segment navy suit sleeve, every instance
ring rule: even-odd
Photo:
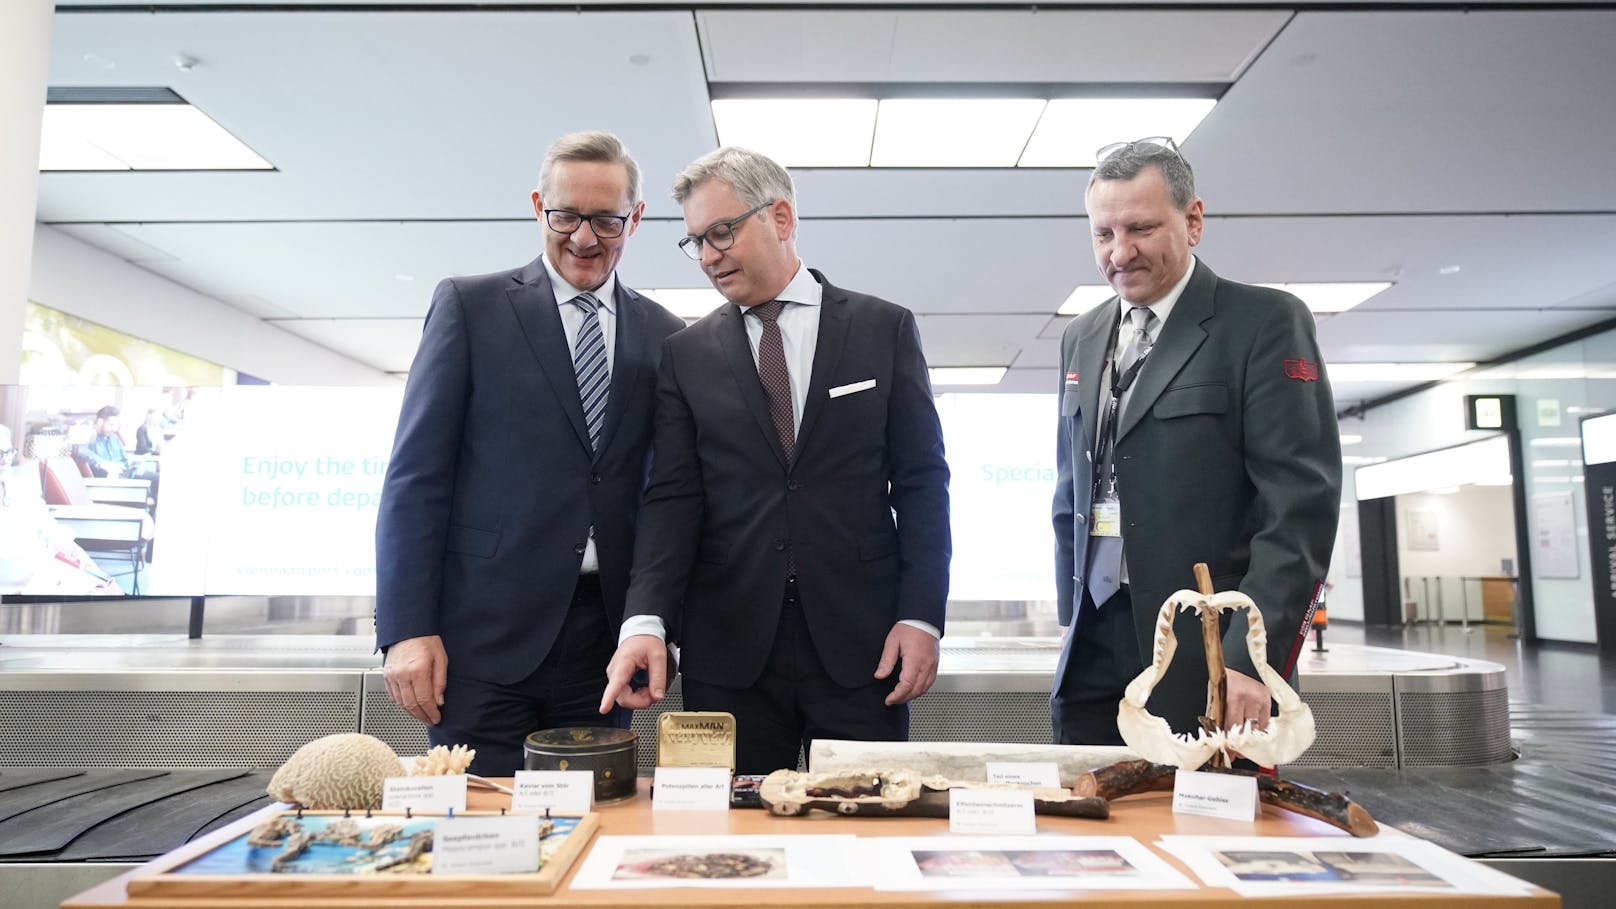
[[[900,563],[897,619],[921,620],[943,629],[948,589],[951,552],[948,488],[950,473],[945,458],[942,431],[914,316],[904,309],[896,329],[893,377],[887,424],[887,445],[890,461],[889,498],[896,517]]]
[[[1267,661],[1283,675],[1291,668],[1307,611],[1327,571],[1338,523],[1342,462],[1332,394],[1319,355],[1312,316],[1301,301],[1289,296],[1259,324],[1247,363],[1243,407],[1243,441],[1247,473],[1261,505],[1261,522],[1250,543],[1250,564],[1240,589],[1261,608],[1267,633]],[[1247,622],[1233,621],[1223,643],[1229,667],[1254,675],[1245,640]],[[1307,362],[1295,364],[1288,374],[1286,360]],[[1310,366],[1317,378],[1307,378]]]
[[[406,387],[390,461],[385,476],[376,529],[377,598],[376,603],[377,644],[381,649],[404,639],[440,633],[439,614],[444,558],[459,448],[470,385],[470,363],[465,311],[454,279],[446,279],[437,286]]]
[[[639,517],[631,578],[624,616],[655,615],[662,618],[670,641],[676,639],[683,597],[690,575],[703,520],[703,489],[693,413],[678,380],[677,358],[671,344],[664,340],[657,376],[655,417],[652,440],[652,466]]]

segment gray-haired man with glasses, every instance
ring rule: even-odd
[[[432,743],[476,748],[473,772],[504,777],[521,768],[523,737],[538,729],[597,724],[604,670],[616,643],[634,544],[634,523],[649,461],[654,381],[663,342],[683,321],[623,285],[615,269],[643,213],[638,166],[615,136],[599,132],[565,135],[548,149],[532,199],[545,251],[522,268],[485,275],[447,278],[437,286],[407,385],[377,523],[377,644],[384,649],[387,691],[396,703],[428,725]],[[627,726],[626,709],[612,719]]]
[[[1066,632],[1050,704],[1057,742],[1118,745],[1117,708],[1126,685],[1151,661],[1155,621],[1163,600],[1180,589],[1194,589],[1193,563],[1208,562],[1216,591],[1241,590],[1259,606],[1267,628],[1267,662],[1290,677],[1323,584],[1337,525],[1341,463],[1333,400],[1319,354],[1312,314],[1290,294],[1222,279],[1192,255],[1206,224],[1191,168],[1171,139],[1158,137],[1102,147],[1085,196],[1097,267],[1118,296],[1073,321],[1063,333],[1054,508],[1059,620]],[[1207,669],[1202,648],[1182,644],[1200,638],[1199,618],[1185,612],[1174,626],[1180,643],[1167,675],[1155,689],[1149,708],[1180,733],[1194,734],[1206,706]],[[1226,625],[1227,699],[1225,725],[1266,725],[1272,708],[1247,651],[1244,619]]]
[[[796,195],[788,171],[762,154],[724,147],[690,164],[674,181],[688,234],[680,243],[729,303],[667,341],[657,381],[656,457],[643,508],[621,644],[609,667],[611,684],[599,708],[648,706],[665,695],[668,678],[663,637],[682,645],[683,701],[691,709],[728,711],[737,717],[737,771],[756,774],[797,765],[799,749],[814,737],[892,740],[908,737],[908,702],[924,693],[935,679],[949,578],[948,465],[914,316],[899,305],[835,286],[796,255]],[[648,670],[649,688],[630,691],[631,673]]]

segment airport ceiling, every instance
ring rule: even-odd
[[[274,172],[42,173],[38,220],[310,340],[391,373],[407,371],[433,284],[440,276],[504,269],[533,259],[542,243],[527,200],[545,144],[566,131],[607,128],[625,138],[645,171],[647,217],[620,270],[632,287],[704,287],[702,275],[674,246],[685,227],[665,188],[676,170],[717,143],[709,102],[713,83],[806,83],[1227,84],[1215,109],[1184,144],[1209,215],[1200,255],[1224,276],[1253,282],[1394,281],[1394,286],[1352,311],[1319,319],[1327,363],[1482,361],[1616,317],[1616,53],[1616,11],[1606,6],[1441,4],[1140,5],[857,4],[305,4],[60,4],[54,20],[50,86],[170,86],[274,164]],[[1009,366],[1001,391],[1054,391],[1063,301],[1075,285],[1098,283],[1082,211],[1087,170],[1075,169],[797,169],[803,257],[840,284],[890,298],[915,310],[933,366]],[[1417,382],[1337,383],[1343,408]]]

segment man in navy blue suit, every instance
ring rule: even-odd
[[[614,270],[643,213],[638,166],[614,135],[582,132],[558,139],[547,152],[532,203],[545,237],[544,255],[520,269],[444,280],[436,288],[404,397],[377,522],[377,643],[384,651],[389,698],[426,724],[433,745],[467,744],[478,751],[471,772],[507,776],[522,766],[522,739],[539,729],[601,722],[597,711],[623,611],[637,513],[648,469],[655,382],[662,341],[684,324],[659,305],[624,286]],[[629,713],[621,709],[611,720],[626,727]]]

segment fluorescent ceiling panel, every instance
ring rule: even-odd
[[[1463,362],[1437,362],[1429,363],[1326,363],[1326,370],[1332,384],[1363,382],[1408,381],[1433,381],[1442,379],[1473,367],[1475,363]]]
[[[1046,103],[1043,99],[903,99],[883,99],[879,105],[871,164],[876,167],[1015,167]]]
[[[953,367],[949,368],[930,368],[932,385],[995,385],[999,383],[1007,371],[1007,367]]]
[[[1583,457],[1584,462],[1590,465],[1608,463],[1616,460],[1616,414],[1590,418],[1581,422]]]
[[[1288,292],[1298,297],[1315,313],[1337,313],[1349,310],[1392,286],[1391,282],[1342,282],[1338,283],[1301,283],[1265,284],[1259,285]]]
[[[1109,285],[1078,285],[1060,306],[1057,313],[1061,315],[1077,315],[1088,311],[1102,304],[1116,294]]]
[[[1168,136],[1181,145],[1217,103],[1214,99],[1192,98],[1100,99],[1096,97],[1050,100],[1019,160],[1021,167],[1072,167],[1087,168],[1095,166],[1095,152],[1104,145],[1143,137]]]
[[[716,289],[709,288],[689,288],[643,289],[638,292],[651,298],[681,318],[691,319],[703,317],[727,301]]]
[[[268,170],[274,167],[195,107],[187,104],[47,104],[43,117],[40,170]],[[98,150],[101,166],[82,166],[97,161],[86,149]]]
[[[746,147],[762,153],[788,167],[864,167],[869,165],[878,102],[873,99],[812,99],[715,99],[711,104],[720,144]]]
[[[1354,471],[1355,494],[1359,501],[1493,481],[1497,478],[1509,475],[1509,458],[1507,441],[1504,436],[1495,436],[1474,443],[1360,467]]]

